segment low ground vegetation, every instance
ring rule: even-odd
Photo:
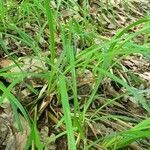
[[[0,1],[0,149],[16,149],[21,150],[25,149],[52,150],[133,150],[146,150],[150,148],[150,120],[149,116],[150,112],[150,15],[150,2],[145,0],[125,0],[121,1],[105,0],[70,0],[66,1],[62,0],[37,0],[3,1]]]

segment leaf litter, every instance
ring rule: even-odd
[[[98,112],[98,115],[103,116],[101,121],[97,121],[96,117],[94,118],[92,123],[87,122],[87,133],[88,139],[92,140],[98,137],[102,137],[118,131],[122,131],[131,128],[140,120],[147,117],[146,111],[136,102],[132,96],[123,96],[113,103],[111,105],[111,99],[114,99],[121,94],[126,94],[126,90],[120,85],[114,82],[109,78],[104,78],[101,88],[99,87],[98,93],[102,97],[97,97],[102,101],[95,100],[90,108],[91,112],[96,110],[108,100],[108,104],[102,110]],[[90,0],[90,16],[91,18],[90,23],[92,27],[107,38],[111,38],[120,28],[128,25],[138,19],[143,17],[150,7],[149,1],[135,0],[130,2],[128,6],[120,0],[116,1],[112,0],[110,4],[113,4],[108,12],[108,2],[96,0]],[[150,98],[150,92],[148,91],[150,86],[150,61],[142,55],[136,54],[124,58],[120,63],[123,68],[127,68],[127,72],[117,68],[114,68],[116,74],[126,82],[133,85],[144,92],[142,94],[149,102]],[[24,130],[21,134],[18,130],[9,104],[5,106],[4,104],[0,106],[0,148],[5,149],[16,149],[20,150],[24,149],[29,133],[29,128],[24,119],[21,115],[19,116]],[[44,97],[39,108],[39,129],[43,144],[47,144],[44,142],[50,137],[59,133],[61,129],[55,129],[55,123],[58,123],[59,117],[62,116],[62,110],[60,105],[57,101],[56,93],[53,93],[52,96]],[[34,57],[28,57],[33,53],[30,48],[25,46],[21,41],[13,40],[8,36],[4,36],[5,45],[11,49],[11,55],[16,55],[18,63],[20,63],[23,71],[33,72],[37,72],[37,73],[48,70],[46,63]],[[78,72],[78,95],[82,105],[84,105],[84,100],[89,95],[94,83],[94,76],[89,69],[82,73]],[[36,23],[26,22],[24,30],[34,38],[36,37],[38,44],[43,48],[44,54],[49,55],[48,51],[48,41],[49,31],[45,29],[44,35],[37,37],[38,27]],[[20,90],[19,98],[22,102],[22,104],[26,104],[26,97],[29,101],[27,103],[32,103],[33,92],[24,86],[17,85],[14,90],[14,95],[18,95],[16,91]],[[82,22],[82,15],[80,15],[78,8],[74,7],[74,11],[68,8],[68,10],[61,8],[60,12],[62,13],[61,22],[66,21],[71,17],[78,19]],[[63,138],[59,138],[52,143],[47,145],[46,149],[63,149],[67,149],[67,143],[66,138],[64,135]],[[14,65],[14,62],[10,59],[0,50],[0,69]],[[146,149],[149,145],[147,139],[140,142],[136,142],[128,146],[126,149]],[[29,77],[28,81],[33,88],[41,89],[46,84],[44,80],[40,82]],[[51,128],[40,118],[43,117],[47,120],[49,117],[46,115],[48,111],[55,112],[51,117],[52,123]],[[127,116],[127,118],[123,120],[119,119],[114,120],[110,115],[123,116],[121,117]],[[18,73],[22,71],[16,67],[12,67],[8,72],[14,72]],[[85,44],[88,48],[88,45],[82,41],[78,42],[79,51],[81,51],[81,44]],[[58,32],[57,44],[61,46],[60,34]],[[134,78],[138,78],[139,83],[135,83]],[[4,78],[5,82],[9,83],[12,81]],[[65,130],[62,124],[60,125],[62,130]],[[52,3],[55,9],[55,2]],[[134,33],[138,29],[133,29]],[[87,30],[91,31],[90,26]],[[82,149],[82,145],[81,143],[80,149]],[[72,92],[69,97],[71,98]]]

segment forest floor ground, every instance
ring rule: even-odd
[[[150,14],[150,2],[145,0],[121,1],[117,0],[111,1],[90,0],[88,4],[83,1],[68,2],[62,1],[51,1],[51,11],[45,11],[44,1],[39,2],[35,0],[33,1],[12,1],[4,3],[4,7],[0,6],[0,72],[0,149],[15,150],[23,150],[26,144],[27,149],[43,149],[43,147],[48,150],[68,150],[67,136],[70,128],[74,130],[77,149],[101,150],[118,150],[146,150],[150,147],[149,130],[150,102]],[[69,118],[65,117],[65,111],[69,111],[73,126],[69,126]],[[65,83],[61,77],[61,73],[66,81]],[[65,100],[61,102],[65,95],[67,93]],[[23,128],[22,133],[18,130]],[[67,99],[69,106],[66,104]],[[46,16],[49,12],[50,16]],[[131,28],[127,28],[132,24]]]

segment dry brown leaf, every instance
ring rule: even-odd
[[[49,128],[47,126],[43,126],[40,132],[41,141],[43,144],[44,146],[45,144],[45,150],[56,150],[56,146],[55,141],[48,143],[46,142],[48,142],[48,138],[51,138],[55,137],[54,133],[53,135],[52,133],[50,137],[49,137],[48,133],[49,135]]]
[[[24,118],[20,115],[19,117],[22,124],[23,130],[23,132],[17,132],[15,135],[16,146],[16,150],[24,150],[26,145],[27,140],[30,132],[30,129],[28,124]]]
[[[24,150],[29,134],[30,128],[29,130],[29,126],[24,118],[20,115],[19,114],[19,118],[21,122],[23,128],[23,132],[21,132],[18,130],[16,122],[15,122],[12,110],[10,104],[5,102],[0,107],[3,111],[0,114],[0,145],[6,147],[5,150]]]
[[[33,58],[27,57],[20,57],[17,61],[17,62],[20,66],[23,71],[32,72],[40,72],[42,70],[47,70],[47,68],[45,64],[45,62],[44,62],[37,57],[31,57]],[[11,60],[9,59],[4,59],[0,61],[0,67],[4,68],[7,67],[14,65],[16,64]],[[21,72],[20,68],[17,67],[19,66],[15,66],[9,70],[11,71],[9,72]]]
[[[141,78],[150,82],[150,72],[145,72],[142,74],[138,74]]]
[[[0,62],[0,67],[2,68],[10,66],[13,62],[13,61],[7,58],[6,59],[2,59]]]

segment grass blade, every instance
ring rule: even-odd
[[[74,135],[72,124],[71,117],[69,102],[67,91],[65,78],[64,75],[60,75],[59,80],[59,87],[61,96],[61,100],[63,108],[65,120],[67,132],[68,141],[68,145],[70,150],[76,150],[76,147]]]

